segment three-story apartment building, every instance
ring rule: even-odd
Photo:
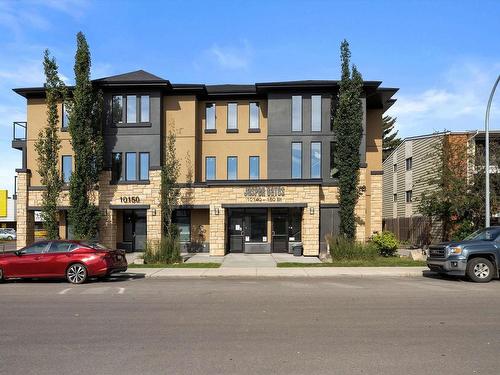
[[[180,171],[181,197],[173,217],[179,228],[182,243],[186,251],[206,251],[213,255],[223,255],[229,252],[261,253],[288,252],[295,243],[302,242],[305,255],[316,256],[325,246],[325,234],[338,232],[338,195],[336,161],[343,156],[336,153],[336,137],[331,128],[331,108],[339,89],[338,81],[302,81],[261,83],[246,85],[175,84],[142,70],[92,81],[94,85],[103,91],[105,114],[103,121],[103,132],[105,143],[105,165],[95,197],[102,214],[98,240],[110,247],[141,250],[147,240],[158,240],[161,235],[160,185],[168,131],[175,131],[177,157],[181,165]],[[365,81],[363,89],[363,138],[359,152],[361,156],[360,184],[366,187],[356,208],[358,218],[357,238],[363,241],[382,228],[382,114],[395,102],[392,97],[398,89],[382,88],[379,81]],[[41,128],[47,124],[44,88],[21,88],[13,90],[27,99],[27,118],[24,136],[14,136],[13,147],[23,151],[23,165],[17,172],[17,193],[18,247],[34,241],[34,213],[40,209],[43,187],[38,176],[34,144]],[[60,108],[62,146],[58,162],[64,182],[69,182],[73,165],[72,152],[63,103]],[[69,238],[73,235],[66,214],[70,205],[67,188],[60,196],[60,238]]]

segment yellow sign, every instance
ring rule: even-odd
[[[8,194],[7,190],[0,190],[0,217],[6,217],[7,215],[7,200]]]

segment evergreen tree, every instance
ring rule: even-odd
[[[173,212],[179,201],[180,195],[180,189],[177,182],[180,174],[180,163],[176,155],[176,135],[171,124],[171,128],[168,132],[166,143],[165,161],[162,169],[161,180],[161,203],[163,234],[170,240],[178,236],[177,228],[172,221]]]
[[[397,118],[393,118],[387,115],[383,117],[382,130],[383,131],[382,138],[383,159],[384,161],[387,157],[402,141],[398,136],[398,130],[395,130],[394,128]]]
[[[90,239],[96,237],[100,215],[98,208],[94,203],[96,191],[103,160],[103,140],[101,132],[102,93],[93,89],[90,77],[91,58],[88,44],[83,33],[79,32],[77,36],[77,48],[74,67],[75,79],[75,86],[72,105],[69,112],[69,129],[74,155],[75,168],[70,181],[70,199],[71,207],[69,211],[69,219],[73,227],[75,237],[79,239]]]
[[[58,129],[59,119],[57,106],[58,102],[64,101],[65,95],[65,86],[58,74],[58,67],[54,58],[51,58],[48,50],[45,50],[43,66],[46,78],[45,86],[47,107],[47,124],[44,128],[40,130],[35,146],[37,153],[37,163],[42,185],[46,187],[42,194],[42,200],[41,215],[48,239],[57,239],[59,236],[59,223],[57,207],[57,203],[62,187],[62,179],[59,171],[57,162],[59,159],[60,140],[58,134]]]
[[[336,108],[332,110],[333,115],[333,128],[337,137],[337,154],[341,156],[338,161],[339,196],[340,212],[340,234],[349,239],[354,239],[356,232],[356,222],[355,207],[362,189],[359,184],[360,153],[359,153],[363,130],[362,125],[363,112],[361,99],[363,83],[362,76],[353,64],[351,73],[350,65],[350,53],[348,41],[344,40],[341,44],[341,69],[342,73]]]

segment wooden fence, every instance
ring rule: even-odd
[[[433,223],[431,227],[430,219],[420,216],[405,218],[391,218],[383,219],[383,230],[393,232],[396,236],[398,240],[404,244],[417,247],[425,247],[434,242],[441,241],[442,234],[441,231],[441,225],[438,223]]]

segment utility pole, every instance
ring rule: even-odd
[[[490,95],[487,106],[485,118],[485,174],[486,172],[485,181],[486,188],[485,195],[485,226],[486,228],[490,226],[490,189],[489,184],[490,176],[489,153],[489,117],[491,105],[496,88],[500,80],[500,74],[497,78]]]

